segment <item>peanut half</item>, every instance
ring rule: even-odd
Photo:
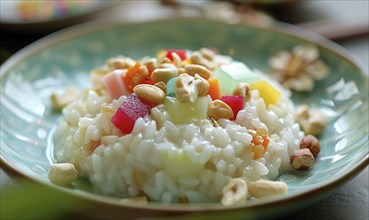
[[[151,103],[155,104],[159,104],[164,102],[165,98],[165,94],[163,90],[156,86],[148,84],[138,84],[140,85],[136,85],[133,89],[134,93],[135,93],[141,98]]]
[[[166,84],[162,81],[156,83],[153,85],[161,89],[161,91],[162,89],[165,94],[166,90]]]
[[[198,90],[198,96],[206,96],[208,93],[210,86],[209,82],[204,78],[198,74],[196,73],[194,76],[195,83]]]
[[[204,66],[196,64],[186,64],[184,67],[184,69],[182,71],[192,76],[195,76],[195,74],[199,74],[202,78],[207,79],[205,80],[209,79],[212,74],[210,70]]]
[[[214,119],[217,120],[221,118],[224,118],[229,119],[234,117],[233,111],[229,105],[222,101],[217,99],[218,100],[211,101],[208,106],[208,115],[209,117]]]
[[[177,76],[178,75],[178,71],[177,67],[173,64],[169,63],[161,63],[157,68],[153,70],[151,77],[152,81],[155,83],[162,81],[166,84],[169,80],[170,79]]]

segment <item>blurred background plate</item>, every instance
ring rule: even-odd
[[[0,28],[24,31],[30,31],[34,32],[41,31],[50,31],[59,29],[70,25],[79,23],[87,19],[91,16],[95,15],[120,2],[118,1],[88,0],[0,0]]]
[[[186,19],[127,24],[99,22],[74,27],[46,37],[17,53],[4,63],[1,70],[1,162],[9,169],[42,184],[47,189],[72,196],[74,201],[79,200],[88,206],[81,211],[78,206],[63,210],[68,216],[79,215],[98,218],[117,217],[124,215],[134,217],[173,216],[207,218],[239,219],[283,216],[306,207],[323,198],[358,173],[368,165],[368,75],[365,69],[351,58],[345,50],[335,44],[308,32],[286,25],[278,25],[268,28],[255,27],[242,24],[226,24],[222,22]],[[318,45],[322,59],[332,70],[328,78],[318,83],[316,89],[310,93],[295,94],[293,98],[296,103],[306,103],[322,108],[329,114],[330,120],[327,130],[321,137],[322,150],[314,167],[307,173],[292,172],[282,175],[281,179],[289,184],[289,194],[283,198],[253,201],[241,206],[233,207],[224,207],[219,204],[183,205],[167,205],[151,203],[147,205],[132,205],[122,204],[119,200],[98,195],[91,192],[87,184],[82,180],[71,188],[63,188],[52,185],[47,178],[47,169],[52,160],[53,134],[61,114],[52,110],[49,101],[49,94],[55,90],[62,90],[71,85],[87,87],[89,83],[89,71],[93,68],[103,65],[107,58],[121,54],[137,59],[147,55],[154,56],[156,51],[167,48],[183,48],[195,50],[204,47],[218,48],[222,54],[228,54],[254,68],[264,71],[268,68],[267,58],[282,49],[290,49],[298,44],[312,43]],[[356,88],[347,100],[334,100],[339,91],[326,89],[338,83],[348,84]],[[32,210],[55,209],[62,199],[51,200],[46,204],[31,203]],[[30,199],[36,201],[38,194]]]

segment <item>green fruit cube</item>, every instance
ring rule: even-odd
[[[203,97],[199,97],[192,103],[183,103],[179,101],[175,98],[167,96],[164,102],[164,106],[166,110],[167,110],[171,121],[176,124],[183,124],[190,123],[196,120],[203,119],[207,119],[208,104],[210,100],[211,99],[207,96]]]

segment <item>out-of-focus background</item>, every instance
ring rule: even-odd
[[[15,53],[35,41],[54,32],[69,26],[94,20],[131,22],[146,21],[163,18],[188,17],[198,17],[232,23],[245,23],[262,26],[270,26],[277,22],[284,22],[304,28],[323,36],[335,42],[351,52],[354,58],[363,64],[364,68],[368,69],[369,15],[369,4],[368,0],[243,0],[231,0],[227,1],[215,0],[114,0],[0,0],[0,65]],[[368,172],[368,166],[364,171],[323,200],[306,209],[284,218],[303,219],[369,219]],[[13,176],[4,172],[4,167],[0,168],[0,190],[1,194],[19,184],[18,180]],[[1,196],[1,209],[6,207],[2,205],[7,202]]]

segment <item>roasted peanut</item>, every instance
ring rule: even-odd
[[[65,186],[69,185],[70,184],[76,180],[78,176],[78,172],[73,164],[69,163],[60,163],[56,164],[51,164],[48,171],[48,177],[51,182],[58,185]]]
[[[288,187],[286,183],[284,182],[278,181],[262,180],[262,179],[253,182],[249,184],[248,189],[248,191],[253,197],[260,198],[277,195],[282,195],[287,193]]]
[[[243,96],[246,102],[250,97],[251,95],[251,88],[249,84],[245,83],[239,83],[235,88],[233,91],[233,95],[236,96]]]
[[[239,178],[234,178],[224,187],[222,191],[223,195],[221,201],[222,204],[227,206],[232,205],[236,205],[241,204],[246,202],[248,192],[246,183],[243,179]]]
[[[153,58],[147,60],[142,64],[145,65],[149,72],[152,72],[157,66],[157,60]]]
[[[195,74],[199,74],[202,78],[206,79],[206,80],[210,78],[211,74],[212,74],[211,71],[204,66],[196,64],[185,64],[184,67],[183,71],[188,74],[192,76],[195,76]]]
[[[175,90],[176,98],[181,102],[194,102],[198,95],[198,92],[195,86],[194,79],[193,77],[185,73],[186,74],[182,74],[177,78],[175,86]]]
[[[291,155],[290,160],[291,167],[297,170],[306,170],[310,168],[314,163],[315,160],[313,155],[309,149],[308,148],[304,148],[296,151]]]
[[[136,85],[133,89],[134,93],[135,93],[141,98],[151,103],[155,104],[159,104],[164,102],[165,98],[165,94],[162,89],[153,85],[147,84],[138,84],[140,85]]]
[[[161,89],[161,91],[162,89],[165,94],[166,90],[166,84],[162,81],[156,83],[153,85]]]
[[[194,52],[190,57],[190,60],[192,64],[196,64],[201,65],[211,70],[215,68],[215,65],[209,60],[204,57],[198,52]]]
[[[177,79],[176,78],[175,90],[176,98],[181,102],[194,102],[198,96],[202,96],[206,95],[209,88],[209,84],[206,80],[199,76],[192,77],[186,73],[179,75]]]
[[[196,86],[198,90],[198,96],[206,96],[208,93],[210,85],[209,82],[198,74],[195,74],[194,78],[195,80]]]
[[[313,155],[315,159],[320,151],[320,145],[319,141],[315,136],[308,134],[301,140],[300,144],[300,148],[308,148],[311,152]]]
[[[224,118],[229,119],[234,117],[233,111],[232,110],[230,106],[224,102],[220,100],[213,100],[215,101],[211,101],[208,106],[208,115],[209,117],[214,119],[217,120],[221,118]]]
[[[151,78],[154,83],[162,81],[165,83],[170,79],[177,76],[178,75],[178,71],[177,67],[173,64],[169,63],[162,63],[164,64],[160,64],[152,73]]]

